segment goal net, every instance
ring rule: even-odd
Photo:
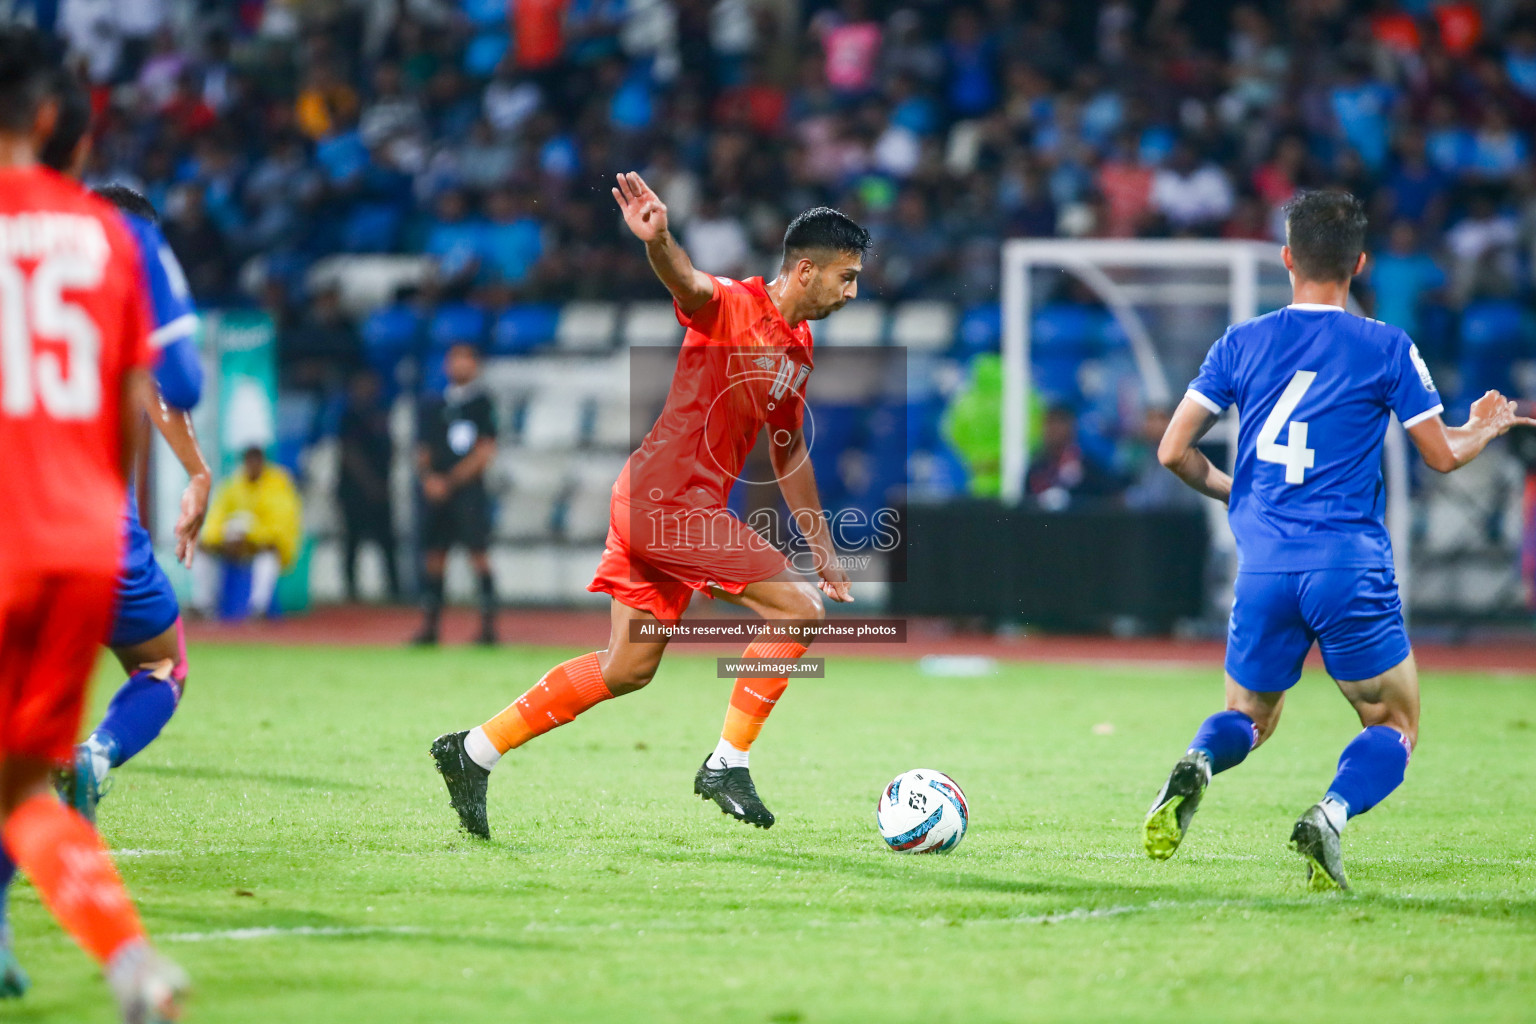
[[[1003,501],[1016,505],[1025,499],[1036,402],[1076,409],[1084,450],[1136,433],[1150,409],[1170,408],[1178,402],[1209,348],[1229,325],[1278,308],[1291,301],[1288,278],[1276,246],[1259,242],[1216,240],[1016,239],[1005,243],[1002,255],[1002,353],[1004,372],[1001,481]],[[1385,464],[1388,521],[1403,595],[1410,592],[1407,439],[1395,420],[1386,435]],[[1229,587],[1236,568],[1235,545],[1222,508],[1207,501],[1214,571]],[[1226,413],[1202,445],[1213,458],[1230,466],[1236,452],[1237,412]],[[1213,613],[1228,604],[1231,590],[1212,593]]]

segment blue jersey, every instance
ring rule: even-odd
[[[157,226],[152,221],[124,212],[122,217],[140,248],[152,315],[151,347],[155,352],[154,374],[161,395],[170,406],[184,410],[193,409],[201,395],[203,376],[195,345],[195,335],[198,319],[184,272]]]
[[[139,246],[152,317],[151,347],[155,352],[154,373],[158,390],[169,406],[184,410],[194,407],[202,394],[203,374],[195,343],[197,317],[184,273],[157,226],[149,220],[124,212],[121,216]],[[145,570],[153,560],[152,543],[137,514],[136,494],[130,485],[125,519],[126,540],[123,569],[125,579]]]
[[[1240,435],[1228,513],[1243,572],[1291,573],[1322,569],[1389,569],[1393,566],[1390,539],[1384,522],[1383,441],[1391,412],[1408,427],[1439,413],[1443,408],[1430,373],[1408,336],[1401,329],[1327,306],[1300,303],[1231,327],[1211,349],[1187,396],[1217,415],[1235,404],[1240,415]]]

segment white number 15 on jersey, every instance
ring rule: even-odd
[[[1262,461],[1279,464],[1285,466],[1285,481],[1289,484],[1300,484],[1304,482],[1306,470],[1315,465],[1315,450],[1307,447],[1308,437],[1308,422],[1290,421],[1285,445],[1277,443],[1282,428],[1288,421],[1318,375],[1313,371],[1297,371],[1262,426],[1257,438],[1256,455]]]

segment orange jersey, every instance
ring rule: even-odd
[[[9,485],[0,512],[0,579],[32,569],[60,572],[114,573],[120,558],[125,485],[120,469],[122,381],[127,371],[150,364],[149,321],[138,248],[112,205],[46,168],[0,169],[0,459]]]
[[[713,297],[690,316],[677,309],[678,320],[687,330],[662,413],[638,449],[631,455],[614,488],[615,499],[641,509],[722,509],[764,425],[775,431],[800,429],[804,415],[804,387],[813,367],[812,336],[807,322],[791,328],[771,300],[761,277],[740,281],[716,277]]]

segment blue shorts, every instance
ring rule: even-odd
[[[154,558],[130,561],[118,580],[114,617],[109,644],[112,648],[132,646],[157,637],[173,625],[180,615],[178,602],[169,580]]]
[[[1355,569],[1316,570],[1292,573],[1238,573],[1228,635],[1225,671],[1242,686],[1257,693],[1289,690],[1301,676],[1303,663],[1314,641],[1318,642],[1328,673],[1338,681],[1356,681],[1376,677],[1407,658],[1411,649],[1405,627],[1394,572],[1389,569]]]

